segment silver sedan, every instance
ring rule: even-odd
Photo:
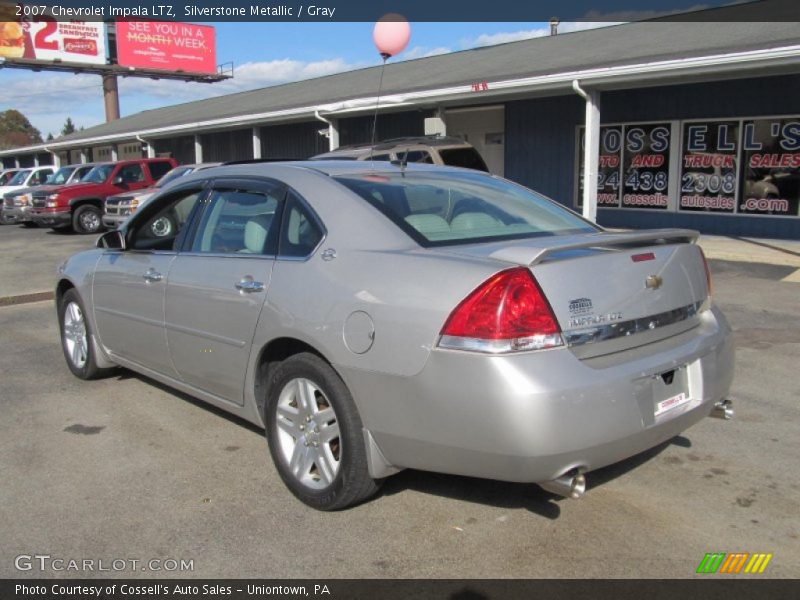
[[[272,458],[287,487],[302,501],[323,511],[347,507],[375,494],[381,481],[404,467],[535,484],[568,498],[584,494],[586,472],[619,461],[666,441],[708,415],[727,418],[733,413],[727,397],[733,375],[733,345],[728,324],[712,301],[709,271],[693,231],[672,230],[609,233],[543,196],[499,178],[470,170],[429,166],[322,161],[224,166],[201,171],[160,192],[122,227],[99,238],[97,249],[73,255],[58,269],[57,304],[65,357],[73,374],[88,380],[119,366],[132,369],[264,427]],[[154,235],[152,224],[166,217],[176,225],[170,236]]]

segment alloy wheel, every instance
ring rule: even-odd
[[[341,454],[341,443],[339,427],[333,407],[319,387],[309,379],[295,377],[286,384],[280,394],[276,408],[276,421],[278,432],[278,448],[291,473],[299,483],[313,489],[323,489],[332,484],[340,468]]]
[[[100,218],[98,214],[92,211],[87,211],[80,215],[80,221],[83,228],[86,232],[93,232],[99,230],[101,223]]]
[[[70,302],[65,309],[63,323],[63,337],[69,359],[76,368],[81,369],[85,366],[88,356],[88,340],[84,316],[79,305],[74,302]]]

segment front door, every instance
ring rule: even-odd
[[[198,188],[174,193],[160,200],[135,218],[127,238],[128,247],[125,251],[107,250],[97,263],[93,283],[93,302],[98,335],[102,343],[112,354],[162,374],[177,378],[177,374],[171,364],[164,325],[164,304],[168,277],[182,237],[182,232],[202,193]],[[172,227],[164,227],[164,219],[169,221]]]
[[[171,369],[163,325],[163,313],[166,279],[170,266],[176,255],[174,252],[124,252],[107,250],[96,265],[93,286],[94,308],[98,334],[103,344],[114,354],[160,373],[175,376],[175,371]]]
[[[179,254],[172,265],[167,287],[165,324],[172,361],[184,382],[231,402],[243,404],[244,383],[255,330],[271,278],[280,222],[280,211],[284,190],[281,185],[249,180],[217,180],[214,185],[196,231],[185,252]]]

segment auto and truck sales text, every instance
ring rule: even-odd
[[[108,17],[131,18],[139,17],[180,19],[185,18],[206,18],[223,17],[244,18],[297,17],[322,17],[333,18],[336,11],[334,6],[306,5],[262,5],[254,4],[247,7],[185,5],[147,4],[128,6],[100,5],[81,7],[41,4],[20,4],[16,6],[17,17],[34,17],[48,15],[56,18],[71,19],[95,19]]]

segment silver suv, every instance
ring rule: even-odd
[[[420,136],[393,139],[382,141],[375,144],[360,144],[343,147],[336,150],[314,156],[310,160],[361,160],[384,161],[407,163],[421,163],[461,167],[488,172],[486,164],[476,149],[470,144],[457,137],[435,136]]]

